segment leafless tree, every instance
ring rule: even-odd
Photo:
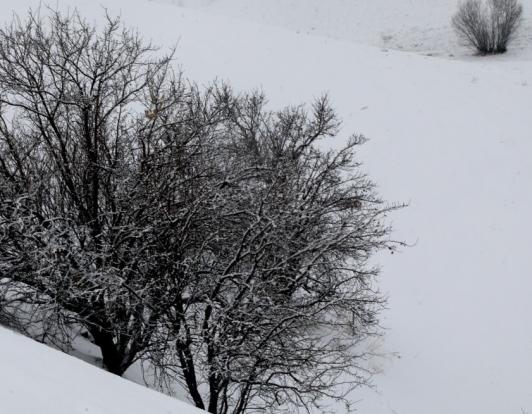
[[[200,231],[202,244],[183,248],[187,261],[178,279],[168,281],[167,286],[185,284],[173,290],[180,293],[164,304],[166,329],[159,330],[175,347],[166,347],[150,354],[160,375],[172,377],[184,385],[197,406],[216,414],[288,410],[292,412],[318,405],[323,397],[343,398],[353,388],[367,383],[370,373],[364,366],[365,352],[355,346],[377,332],[377,315],[384,302],[373,283],[378,270],[367,264],[373,252],[396,246],[387,239],[388,229],[381,220],[393,207],[385,207],[375,194],[373,185],[359,170],[359,165],[354,159],[354,149],[364,138],[355,135],[342,149],[328,151],[318,150],[318,141],[336,137],[338,125],[335,114],[325,98],[316,102],[310,115],[300,107],[271,113],[265,110],[264,97],[258,93],[240,97],[231,105],[215,151],[203,164],[211,163],[211,175],[203,185],[203,206],[192,213],[190,222],[196,222],[193,232]],[[209,211],[208,217],[200,218],[203,211]]]
[[[378,270],[369,263],[374,252],[395,247],[383,218],[396,207],[383,204],[355,158],[355,149],[365,139],[354,135],[346,145],[334,150],[322,149],[338,135],[339,122],[326,97],[316,101],[310,112],[300,107],[268,112],[262,93],[238,95],[225,85],[215,85],[202,91],[172,72],[169,57],[157,58],[157,50],[111,17],[100,31],[74,13],[64,15],[49,10],[45,19],[33,12],[0,32],[0,317],[31,334],[36,321],[47,340],[69,341],[72,325],[84,328],[101,350],[106,369],[120,375],[139,357],[149,362],[161,379],[182,383],[197,406],[217,414],[308,409],[325,397],[344,398],[348,391],[369,381],[362,341],[378,332],[378,313],[385,302],[373,283]]]
[[[122,374],[142,353],[147,346],[158,315],[148,305],[149,287],[154,284],[158,273],[158,262],[153,247],[157,239],[157,222],[152,221],[164,183],[154,187],[151,159],[167,133],[194,99],[169,69],[170,57],[155,57],[156,49],[142,41],[137,33],[123,29],[119,21],[109,17],[101,31],[90,25],[75,12],[67,15],[47,9],[45,18],[32,11],[24,20],[17,17],[10,26],[0,30],[0,274],[3,281],[4,295],[12,306],[30,302],[46,314],[62,315],[84,326],[101,349],[105,366],[113,373]],[[187,144],[172,142],[173,147]]]
[[[465,0],[459,7],[458,11],[453,18],[452,23],[459,37],[468,45],[474,48],[482,55],[491,54],[497,54],[506,52],[507,46],[512,39],[521,20],[522,12],[522,5],[516,0]]]

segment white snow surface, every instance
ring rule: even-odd
[[[190,78],[206,84],[215,78],[228,80],[238,89],[261,88],[269,96],[272,107],[307,102],[327,91],[344,121],[343,135],[325,145],[340,145],[352,131],[365,134],[370,140],[360,151],[360,158],[386,200],[411,204],[390,217],[397,237],[414,245],[395,255],[383,254],[376,259],[383,269],[379,286],[389,297],[389,307],[381,321],[387,332],[375,350],[386,355],[371,362],[383,372],[375,380],[375,389],[360,390],[352,395],[359,412],[371,414],[511,414],[532,413],[532,219],[532,45],[528,13],[515,46],[505,57],[475,58],[456,44],[447,22],[455,9],[454,0],[181,0],[181,6],[145,0],[53,0],[61,7],[78,7],[90,20],[99,21],[103,5],[113,14],[120,12],[126,24],[137,27],[146,37],[163,46],[177,45],[176,61]],[[154,413],[168,401],[163,395],[160,401],[147,392],[155,408],[143,411],[133,401],[130,412],[117,405],[108,408],[90,393],[100,388],[122,401],[144,392],[138,387],[107,376],[66,357],[40,347],[0,330],[2,367],[7,363],[10,371],[0,379],[0,412],[8,414],[31,413],[71,414],[79,411],[57,411],[73,388],[50,390],[56,386],[81,387],[97,413]],[[23,12],[29,5],[38,6],[39,0],[3,0],[3,9]],[[48,391],[51,395],[48,409],[29,410],[32,399],[44,402]],[[86,371],[98,378],[93,385],[82,382]],[[18,398],[10,394],[10,383],[18,385]],[[525,12],[532,13],[532,0],[525,0]],[[387,48],[381,33],[393,35]],[[28,348],[26,353],[17,352],[18,342]],[[3,411],[5,399],[15,404]],[[341,405],[331,410],[343,414]],[[3,345],[16,339],[15,345]],[[444,57],[427,57],[427,53]]]
[[[460,0],[154,0],[159,2],[197,9],[210,13],[287,28],[296,32],[324,36],[387,48],[411,51],[427,55],[447,57],[465,57],[469,52],[460,46],[451,28],[450,21]],[[509,55],[523,59],[532,60],[532,7],[525,7],[525,20]],[[529,5],[529,0],[524,0],[525,6]]]
[[[0,413],[5,414],[199,414],[204,412],[180,401],[113,375],[73,357],[69,356],[1,327],[0,328],[0,364],[2,368],[0,383]]]

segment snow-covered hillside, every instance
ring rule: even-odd
[[[411,51],[422,54],[449,58],[464,58],[470,53],[464,48],[460,47],[450,25],[451,16],[454,14],[458,0],[402,0],[398,1],[384,0],[297,0],[154,0],[200,10],[210,13],[287,28],[298,33],[317,35],[377,46],[383,48]],[[526,7],[524,24],[509,55],[514,58],[532,60],[532,7]]]
[[[0,413],[5,414],[143,414],[199,414],[203,412],[179,401],[120,378],[72,357],[66,355],[5,329],[0,326],[0,363],[2,367],[2,374],[0,382]]]
[[[527,20],[515,49],[502,58],[439,59],[422,53],[464,55],[445,25],[454,10],[450,0],[352,0],[348,16],[347,1],[299,0],[271,1],[233,0],[198,1],[198,10],[143,0],[58,0],[59,7],[76,6],[93,20],[102,17],[102,4],[156,43],[167,46],[177,44],[177,61],[191,78],[206,83],[216,77],[230,80],[238,89],[263,88],[273,107],[307,101],[327,90],[344,120],[344,138],[356,130],[371,139],[359,155],[387,201],[410,202],[410,206],[392,216],[396,237],[414,245],[397,255],[384,255],[377,260],[382,267],[381,287],[389,296],[389,309],[382,320],[387,332],[376,350],[389,356],[371,361],[384,372],[375,380],[376,390],[362,390],[352,396],[362,414],[491,414],[532,412],[532,291],[530,247],[532,243],[532,192],[532,44]],[[47,370],[22,372],[31,356],[16,352],[17,344],[5,350],[2,330],[1,354],[14,372],[3,376],[0,398],[15,404],[19,397],[22,405],[47,398],[37,384],[58,381],[62,373],[72,392],[58,389],[44,409],[19,410],[16,405],[5,413],[58,413],[55,407],[62,403],[61,396],[76,395],[79,362],[64,372],[54,368],[64,357],[55,353],[32,350]],[[103,411],[97,397],[89,400],[95,413],[161,413],[157,409],[143,410],[133,402],[131,412],[119,407],[114,411]],[[112,377],[117,386],[104,383],[102,393],[130,396],[138,391]],[[38,5],[39,0],[3,0],[4,10],[24,11],[28,5]],[[392,36],[390,48],[403,47],[422,54],[383,49],[378,36]],[[8,389],[11,381],[26,392],[13,397]],[[412,47],[414,41],[430,43],[429,47]],[[532,0],[524,1],[527,13],[532,13]],[[354,14],[361,25],[347,25]],[[21,381],[42,378],[23,387]],[[182,0],[182,5],[190,7],[195,0]],[[152,404],[168,404],[164,397]],[[416,16],[405,16],[404,9]],[[284,28],[255,23],[270,23]]]

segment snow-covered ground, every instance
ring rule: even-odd
[[[5,414],[184,414],[200,414],[204,412],[179,401],[120,378],[67,355],[0,327],[0,364],[2,368],[0,383],[0,413]]]
[[[145,0],[58,0],[59,7],[76,6],[95,21],[102,15],[102,3],[112,13],[121,12],[125,23],[136,26],[145,36],[166,47],[177,43],[177,61],[190,77],[206,84],[216,77],[230,80],[238,89],[263,88],[273,107],[307,101],[327,90],[344,120],[344,135],[330,146],[357,131],[371,138],[359,154],[387,201],[410,202],[410,206],[392,216],[396,237],[414,245],[397,255],[383,255],[377,259],[383,268],[381,287],[389,296],[389,308],[382,320],[387,332],[377,349],[389,356],[372,361],[383,370],[375,380],[376,389],[354,393],[360,413],[383,414],[519,414],[532,411],[532,254],[532,191],[532,41],[529,29],[532,0],[523,1],[527,16],[515,46],[508,55],[497,58],[473,58],[457,45],[447,23],[455,8],[452,0],[181,0],[182,7]],[[26,371],[25,355],[9,356],[12,370],[20,363],[19,379],[38,377],[35,371]],[[24,11],[28,5],[37,5],[40,0],[3,0],[4,10]],[[0,402],[9,397],[10,374],[0,381]],[[36,382],[25,388],[25,399],[42,398]],[[16,407],[5,413],[40,412],[57,414],[57,410],[18,411]],[[72,368],[66,382],[79,379]],[[104,411],[100,413],[138,413],[126,410]],[[61,364],[55,355],[46,365]],[[106,386],[106,392],[122,393],[118,384],[115,391]],[[6,332],[0,331],[2,346]],[[427,57],[427,53],[444,57]],[[461,59],[448,59],[451,54]]]
[[[455,11],[458,0],[295,0],[154,0],[160,2],[201,10],[210,13],[286,28],[296,32],[323,36],[386,48],[410,51],[433,56],[464,58],[469,53],[466,49],[460,47],[450,25],[451,18]],[[532,60],[532,6],[525,9],[525,22],[510,54],[514,58]]]

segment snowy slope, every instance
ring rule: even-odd
[[[297,32],[324,36],[387,48],[411,51],[428,55],[448,57],[466,57],[470,52],[459,46],[450,26],[450,20],[456,9],[459,0],[267,0],[154,0],[201,10],[207,12],[286,28]],[[524,0],[525,10],[525,20],[523,26],[509,55],[515,58],[532,60],[532,1]]]
[[[400,254],[378,257],[383,269],[381,286],[391,299],[382,323],[388,331],[378,350],[390,356],[372,362],[384,371],[376,380],[376,391],[368,390],[353,394],[361,413],[382,414],[488,414],[532,412],[532,282],[531,278],[532,212],[532,67],[527,44],[502,58],[450,60],[360,45],[348,39],[343,41],[255,23],[220,15],[234,13],[234,0],[220,0],[212,2],[224,13],[209,14],[209,9],[194,10],[142,0],[102,0],[96,4],[78,0],[59,0],[61,7],[76,5],[94,20],[102,14],[101,2],[113,13],[120,11],[126,23],[137,26],[145,36],[162,45],[178,44],[177,59],[189,76],[205,84],[215,77],[228,79],[239,88],[263,88],[274,106],[299,103],[328,90],[344,121],[345,137],[356,130],[371,138],[360,154],[386,200],[410,202],[410,207],[392,216],[397,236],[415,245]],[[278,1],[277,20],[304,6],[305,0]],[[431,18],[432,9],[408,0],[393,0],[387,4],[398,13],[392,5],[408,5]],[[22,11],[29,4],[38,4],[37,0],[4,0],[5,6]],[[373,25],[380,30],[386,28],[387,21],[374,20]]]
[[[161,414],[196,414],[205,413],[184,403],[115,376],[79,360],[61,353],[22,336],[0,327],[0,365],[2,369],[0,380],[0,413],[5,414]]]

